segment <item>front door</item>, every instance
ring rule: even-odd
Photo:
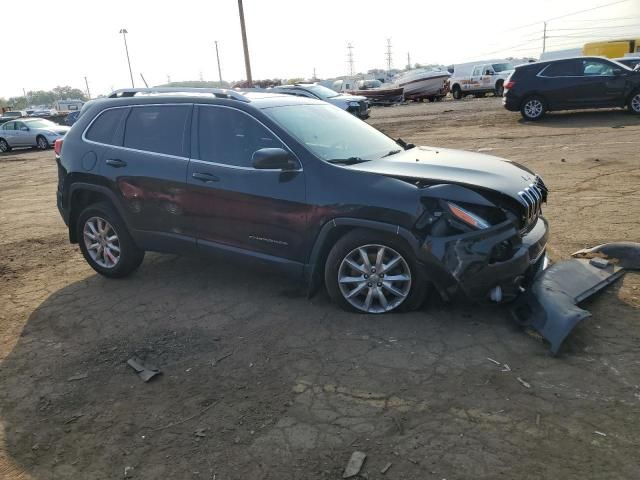
[[[624,103],[623,100],[626,82],[626,78],[623,71],[616,75],[616,70],[623,70],[614,64],[603,60],[595,59],[584,59],[579,62],[580,66],[579,68],[580,82],[575,91],[577,102],[582,106],[588,107],[595,106],[618,106]]]
[[[250,114],[232,107],[205,105],[195,106],[193,118],[192,153],[187,176],[189,199],[186,216],[189,233],[198,238],[198,247],[204,250],[232,249],[240,253],[249,253],[273,259],[284,259],[302,263],[306,257],[305,241],[307,214],[305,180],[301,166],[291,171],[253,169],[251,160],[254,152],[262,148],[288,148],[263,124]]]

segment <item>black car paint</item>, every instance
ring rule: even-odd
[[[115,205],[136,243],[143,249],[177,253],[204,252],[265,261],[305,277],[312,289],[319,284],[325,253],[347,229],[362,228],[389,232],[403,237],[442,295],[451,298],[459,289],[475,300],[485,299],[490,288],[502,284],[507,296],[515,295],[518,285],[541,261],[549,234],[546,220],[540,215],[529,225],[523,225],[523,211],[517,194],[531,184],[535,175],[523,167],[490,156],[430,148],[413,148],[382,160],[350,165],[335,165],[320,160],[264,113],[264,109],[284,105],[317,104],[315,100],[279,95],[253,95],[250,102],[220,98],[174,96],[121,98],[94,102],[67,134],[59,160],[58,208],[69,227],[70,240],[77,243],[75,223],[83,196],[106,199]],[[103,109],[153,104],[215,105],[242,110],[273,132],[290,151],[299,167],[288,171],[263,171],[217,165],[190,159],[195,139],[193,124],[185,128],[192,132],[184,156],[165,156],[87,142],[82,134]],[[508,212],[501,221],[485,230],[475,231],[458,225],[453,233],[448,226],[436,234],[436,225],[455,225],[443,202],[447,200]],[[215,180],[206,183],[194,178],[193,173],[209,175]],[[109,160],[119,160],[124,164],[114,165]]]
[[[506,109],[512,111],[517,111],[521,108],[523,101],[532,96],[543,97],[548,111],[552,111],[591,108],[601,108],[624,107],[632,94],[640,89],[640,71],[633,71],[601,57],[580,57],[575,59],[562,59],[524,64],[517,67],[505,84],[513,82],[513,86],[505,90],[503,98],[503,104]],[[617,71],[616,75],[544,77],[544,70],[551,65],[572,60],[597,60],[611,64]]]

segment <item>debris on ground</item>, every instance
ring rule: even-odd
[[[343,478],[349,478],[353,477],[359,473],[361,469],[366,458],[366,454],[364,452],[356,451],[352,453],[352,454],[346,466],[343,474]]]
[[[531,385],[520,377],[517,377],[518,382],[523,385],[523,386],[527,388],[531,388]]]
[[[212,366],[215,366],[223,360],[231,356],[234,352],[232,351],[212,361]]]
[[[69,424],[74,422],[80,418],[84,416],[84,414],[77,414],[70,417],[66,422],[65,420],[65,424]]]
[[[77,374],[68,378],[67,381],[72,382],[70,381],[75,381],[82,380],[88,378],[88,374],[86,371],[85,373]]]
[[[503,369],[500,371],[505,372],[510,372],[511,370],[511,369],[508,364],[504,363],[506,364],[503,364]]]
[[[499,366],[502,365],[501,363],[496,360],[493,359],[489,357],[487,357],[487,361],[488,360],[493,363]]]
[[[608,435],[606,433],[602,432],[596,430],[595,432],[594,430],[594,434],[595,434],[605,437]]]
[[[124,469],[124,478],[132,478],[133,474],[134,467],[128,466],[127,465]]]
[[[538,414],[537,413],[535,422],[536,426],[539,426],[540,425],[540,421],[541,417],[540,414]]]
[[[206,428],[199,428],[194,431],[194,435],[197,437],[201,438],[206,436]]]
[[[392,464],[393,463],[389,462],[384,465],[384,466],[380,471],[380,473],[384,475],[387,471],[391,468]]]
[[[161,371],[157,367],[150,365],[146,365],[138,356],[132,356],[127,362],[128,365],[133,368],[141,379],[145,382],[147,382],[156,376],[161,374]]]

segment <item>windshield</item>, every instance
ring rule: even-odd
[[[341,109],[328,105],[293,105],[267,108],[262,111],[306,147],[319,158],[326,161],[346,159],[373,160],[382,158],[399,149],[398,144],[393,140],[361,120]]]
[[[321,85],[311,85],[304,87],[318,96],[322,99],[332,98],[340,95],[337,92]]]
[[[26,124],[31,128],[54,128],[60,126],[56,124],[55,123],[48,120],[40,119],[36,119],[38,120],[33,120],[25,121]]]
[[[495,63],[497,64],[492,64],[493,70],[497,73],[509,70],[513,70],[514,68],[512,64],[510,63]]]

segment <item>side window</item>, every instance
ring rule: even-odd
[[[26,124],[25,126],[24,122],[14,122],[15,124],[15,130],[22,130],[26,128]]]
[[[185,136],[185,128],[191,109],[191,105],[154,105],[133,107],[126,122],[124,138],[124,147],[145,151],[177,156],[187,156]]]
[[[605,62],[594,60],[584,60],[581,62],[582,66],[582,70],[579,74],[586,76],[613,76],[613,65]]]
[[[234,109],[208,106],[199,106],[198,111],[198,148],[197,159],[234,166],[251,167],[251,159],[254,152],[263,148],[284,148],[281,142],[269,131],[255,119],[247,114]]]
[[[115,135],[122,121],[129,109],[127,108],[118,108],[109,110],[103,111],[91,125],[85,136],[89,140],[104,144],[115,145]]]
[[[578,71],[577,65],[575,61],[564,61],[551,64],[542,71],[541,75],[547,77],[554,77],[575,76],[581,74]]]
[[[2,129],[5,130],[11,130],[11,131],[15,130],[15,122],[8,122],[3,125],[2,124]]]

